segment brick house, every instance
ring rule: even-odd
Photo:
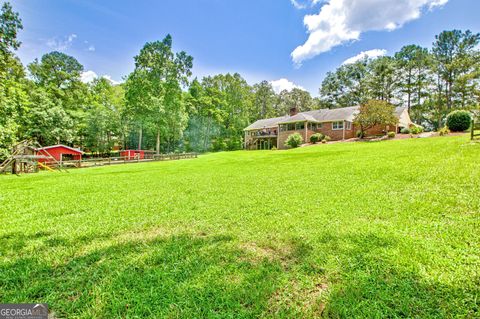
[[[259,120],[253,123],[244,129],[245,135],[244,145],[245,149],[270,149],[274,146],[280,149],[285,149],[284,143],[288,136],[294,133],[299,133],[305,142],[309,142],[311,134],[320,133],[330,136],[331,140],[342,140],[354,138],[358,129],[353,123],[355,116],[359,110],[359,106],[354,106],[344,108],[315,110],[297,113],[296,108],[292,108],[289,115],[281,117]],[[406,107],[396,107],[395,114],[398,119],[398,124],[394,126],[391,125],[374,127],[368,130],[366,135],[383,135],[390,131],[398,132],[404,127],[409,127],[414,125],[410,118]]]

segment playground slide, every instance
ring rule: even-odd
[[[40,162],[38,162],[38,165],[43,168],[53,172],[54,170],[46,165]]]

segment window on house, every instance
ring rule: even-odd
[[[338,121],[336,122],[332,122],[332,130],[343,130],[344,126],[344,122],[342,121]]]
[[[347,130],[351,130],[351,125],[352,123],[347,121],[346,123],[345,121],[345,129]]]
[[[313,131],[317,129],[317,124],[315,123],[309,123],[309,130],[312,130]]]
[[[301,123],[296,123],[296,130],[303,130],[305,127],[305,123],[303,122],[299,122]]]
[[[287,130],[290,131],[295,130],[295,123],[291,123],[287,124]]]

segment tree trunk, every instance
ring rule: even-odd
[[[160,129],[157,129],[156,145],[156,154],[159,155],[160,153]]]
[[[143,130],[142,126],[140,126],[139,131],[138,147],[138,150],[141,150],[142,144]]]
[[[407,95],[408,97],[407,106],[407,110],[410,111],[411,105],[411,93],[412,95],[411,81],[412,73],[410,68],[409,72],[407,85],[408,89]]]

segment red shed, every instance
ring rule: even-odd
[[[153,158],[153,153],[154,155],[155,151],[147,150],[124,150],[120,151],[120,157],[125,157],[126,160],[143,159],[149,159]]]
[[[137,156],[139,156],[139,159],[144,159],[144,151],[142,150],[123,150],[120,152],[120,156],[126,158],[126,160],[130,160],[137,159]]]
[[[49,146],[37,149],[37,154],[40,155],[50,156],[54,157],[56,161],[73,160],[81,160],[83,152],[81,150],[67,146],[58,144],[58,145]],[[44,159],[40,161],[45,161]]]

